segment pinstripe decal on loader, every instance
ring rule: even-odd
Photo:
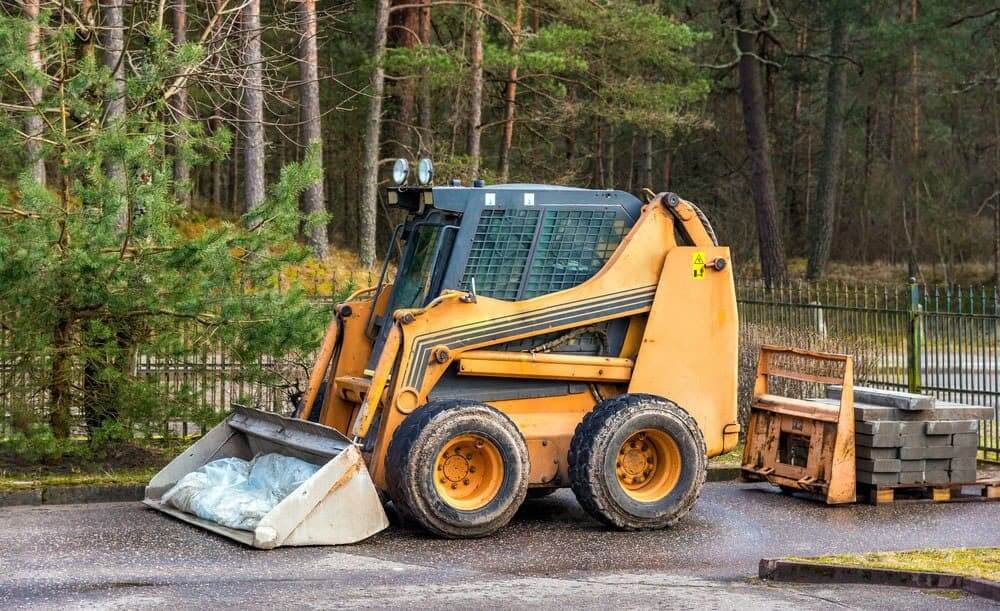
[[[406,376],[406,385],[418,389],[423,382],[431,350],[434,346],[443,344],[453,349],[530,332],[544,333],[551,328],[580,320],[595,321],[633,314],[647,309],[651,306],[656,289],[655,284],[599,297],[510,316],[486,323],[480,322],[451,328],[417,337],[413,344],[409,370]]]

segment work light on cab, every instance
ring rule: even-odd
[[[433,163],[431,159],[426,157],[419,160],[417,170],[417,177],[420,185],[429,185],[433,179],[434,171]]]
[[[402,186],[407,180],[409,172],[409,162],[403,158],[399,158],[394,162],[392,173],[393,182],[398,186]]]

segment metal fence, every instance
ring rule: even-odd
[[[800,328],[819,335],[835,337],[845,345],[856,343],[869,361],[864,369],[866,378],[859,382],[875,386],[932,394],[943,400],[992,407],[1000,413],[1000,292],[997,288],[933,287],[913,283],[896,287],[840,283],[818,284],[796,283],[768,287],[760,281],[739,281],[737,290],[742,324]],[[1000,431],[997,420],[982,421],[980,449],[982,458],[1000,461]]]
[[[756,336],[772,342],[788,337],[788,329],[834,339],[833,345],[864,354],[863,383],[884,387],[930,393],[945,400],[1000,408],[1000,294],[997,289],[928,287],[914,284],[891,287],[856,284],[787,284],[769,288],[759,281],[741,280],[736,284],[742,325],[755,327]],[[286,385],[306,376],[305,363],[292,364],[282,359],[264,358],[252,363],[236,361],[222,341],[202,341],[197,350],[186,350],[181,358],[141,352],[135,362],[134,375],[165,386],[170,396],[183,395],[192,409],[224,411],[235,401],[245,401],[264,409],[277,410],[286,408]],[[19,409],[43,410],[48,399],[45,380],[51,365],[44,357],[11,354],[0,332],[0,438],[9,432],[11,416]],[[997,421],[983,421],[981,451],[987,460],[1000,460],[1000,431]],[[185,420],[176,418],[170,425],[176,433],[197,432]],[[262,370],[285,383],[260,383]]]
[[[211,423],[211,418],[197,418],[195,414],[220,413],[229,409],[233,403],[242,403],[269,411],[286,410],[288,394],[304,384],[309,358],[295,360],[265,356],[250,362],[236,359],[224,341],[217,339],[206,339],[195,330],[181,327],[178,331],[183,348],[168,355],[140,347],[133,361],[131,372],[136,379],[158,385],[159,394],[172,405],[162,407],[157,414],[151,414],[147,427],[168,429],[172,435],[199,434],[203,423]],[[9,349],[9,339],[0,332],[0,439],[8,435],[18,414],[33,413],[37,416],[47,411],[49,399],[48,383],[52,366],[51,360],[47,355],[17,353]],[[72,384],[78,394],[83,386],[83,368],[81,363],[74,363]],[[74,417],[81,422],[83,415],[74,407]]]

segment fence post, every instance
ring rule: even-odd
[[[909,284],[910,296],[908,312],[909,326],[907,337],[907,365],[908,391],[912,393],[919,393],[922,387],[921,376],[922,323],[921,319],[923,310],[920,300],[919,287],[915,278],[910,278]]]

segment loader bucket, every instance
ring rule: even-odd
[[[146,488],[144,504],[184,521],[256,548],[267,549],[283,546],[351,544],[362,540],[388,527],[388,522],[375,487],[359,451],[349,440],[333,428],[236,405],[233,413],[155,475]],[[162,497],[181,477],[216,459],[234,457],[251,460],[255,455],[272,452],[292,456],[319,466],[319,470],[280,502],[262,518],[254,531],[236,530],[195,516],[161,502]]]

